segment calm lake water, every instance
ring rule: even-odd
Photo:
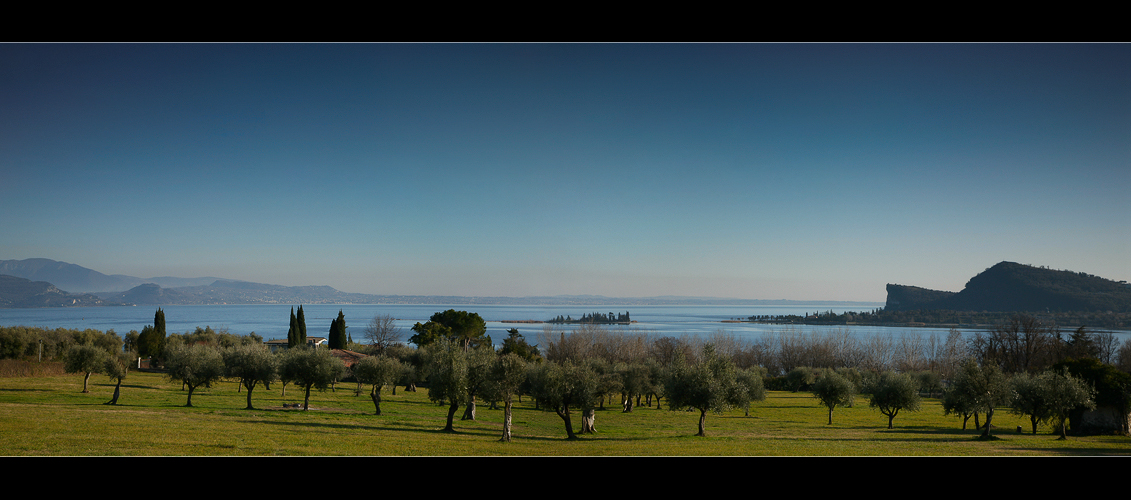
[[[546,324],[506,323],[502,321],[547,320],[561,315],[576,318],[589,313],[629,313],[636,323],[628,326],[608,325],[608,329],[644,334],[650,337],[708,336],[722,330],[740,339],[772,335],[788,328],[808,333],[847,329],[853,336],[868,337],[875,335],[937,335],[944,340],[949,329],[917,327],[778,325],[724,322],[756,315],[810,314],[832,310],[837,313],[870,310],[883,306],[846,308],[811,305],[769,306],[577,306],[443,305],[345,305],[316,304],[303,306],[309,336],[328,336],[330,324],[340,309],[344,313],[349,333],[355,341],[363,342],[365,326],[374,316],[387,314],[396,318],[405,340],[412,335],[411,326],[418,322],[426,322],[433,313],[449,309],[464,310],[477,313],[486,321],[488,333],[497,345],[506,337],[506,329],[515,328],[532,343],[536,343]],[[167,331],[171,333],[191,332],[197,327],[227,328],[233,334],[243,335],[253,332],[268,340],[286,338],[291,308],[287,305],[164,305]],[[105,330],[114,329],[120,336],[153,323],[156,306],[126,306],[119,307],[0,309],[0,326],[22,326]],[[1115,336],[1122,341],[1131,341],[1131,332],[1115,331]],[[573,325],[558,325],[568,331]],[[974,330],[962,330],[966,335]]]
[[[807,333],[846,328],[855,335],[892,334],[896,335],[914,333],[925,335],[935,333],[945,337],[947,329],[858,326],[791,326],[724,322],[756,315],[810,314],[832,310],[836,312],[872,310],[868,307],[844,308],[810,305],[770,306],[564,306],[452,305],[344,305],[314,304],[303,306],[309,336],[327,336],[331,322],[340,310],[344,313],[350,334],[355,341],[362,341],[367,323],[376,315],[388,314],[396,318],[406,340],[414,323],[427,321],[433,313],[449,309],[464,310],[477,313],[487,322],[488,333],[497,344],[505,338],[507,329],[516,328],[533,343],[546,324],[506,323],[502,321],[547,320],[561,315],[576,318],[589,313],[629,313],[636,323],[629,326],[609,325],[609,329],[643,333],[649,336],[707,336],[722,330],[741,338],[773,334],[784,328],[798,328]],[[192,332],[196,327],[226,328],[232,333],[241,335],[254,332],[266,340],[286,338],[291,308],[287,305],[172,305],[161,307],[165,311],[167,332],[172,333]],[[0,325],[107,330],[112,329],[121,335],[153,323],[156,306],[127,306],[120,307],[0,309]],[[568,331],[571,325],[561,325]]]

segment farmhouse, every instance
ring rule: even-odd
[[[273,354],[279,350],[288,348],[288,339],[276,339],[264,342],[268,347]],[[307,345],[313,347],[318,347],[327,345],[327,339],[322,337],[307,337]]]

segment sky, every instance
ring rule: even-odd
[[[958,292],[971,277],[1004,260],[1131,281],[1131,44],[0,44],[0,259],[46,258],[73,263],[107,274],[227,278],[282,285],[327,285],[346,292],[416,295],[511,296],[590,294],[618,297],[674,295],[759,299],[885,301],[888,282]]]

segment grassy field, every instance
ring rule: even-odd
[[[480,404],[476,421],[456,421],[456,433],[442,433],[446,409],[429,402],[425,391],[385,396],[382,416],[375,416],[367,392],[355,396],[355,384],[339,384],[337,391],[313,392],[310,411],[282,409],[282,403],[302,402],[302,392],[288,386],[284,398],[280,384],[253,392],[254,410],[244,410],[246,393],[238,392],[234,381],[195,391],[191,408],[184,407],[186,396],[179,386],[155,374],[134,372],[125,380],[118,406],[106,406],[114,387],[104,376],[92,375],[90,393],[82,394],[82,376],[0,377],[0,456],[508,456],[1006,456],[1131,455],[1131,438],[1119,436],[1072,437],[1062,442],[1045,427],[1037,435],[1016,433],[1018,424],[1027,429],[1027,419],[999,411],[995,418],[997,441],[978,441],[974,430],[961,431],[961,420],[944,416],[938,400],[927,400],[921,411],[897,416],[894,430],[886,430],[887,418],[867,406],[867,396],[858,396],[856,407],[836,409],[828,426],[826,410],[808,393],[771,392],[766,401],[752,405],[749,418],[740,410],[707,417],[707,437],[695,437],[698,413],[641,407],[626,415],[614,406],[596,413],[597,434],[567,442],[562,421],[556,414],[534,409],[529,398],[515,406],[512,443],[500,443],[502,412]]]

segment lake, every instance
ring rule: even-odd
[[[363,341],[365,327],[374,315],[393,315],[407,340],[413,323],[426,322],[433,313],[449,309],[464,310],[477,313],[487,322],[488,333],[497,344],[505,338],[507,329],[515,328],[533,343],[545,325],[537,323],[504,323],[504,321],[547,320],[561,315],[576,318],[595,312],[604,314],[629,312],[635,322],[631,325],[607,325],[608,329],[638,332],[651,336],[706,336],[722,330],[741,338],[772,334],[784,328],[799,328],[806,332],[847,329],[856,335],[923,333],[937,333],[945,337],[948,329],[863,326],[795,326],[723,322],[758,315],[812,314],[818,312],[865,311],[873,308],[840,308],[814,305],[718,306],[690,305],[636,306],[619,306],[443,305],[356,305],[311,304],[303,306],[309,336],[327,336],[330,324],[340,309],[344,313],[348,327],[347,331],[355,341]],[[170,305],[164,307],[167,333],[189,333],[197,327],[225,328],[232,333],[241,335],[254,332],[266,340],[286,338],[292,305]],[[126,306],[119,307],[0,309],[0,325],[105,330],[114,329],[120,336],[152,324],[156,306]],[[573,325],[557,325],[568,331]]]

